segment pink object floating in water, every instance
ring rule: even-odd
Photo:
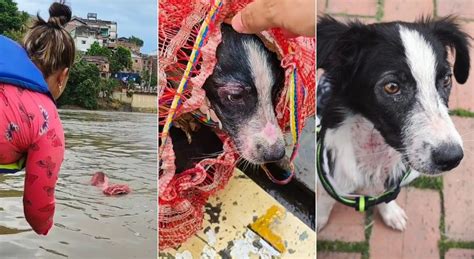
[[[127,185],[123,184],[118,184],[110,185],[109,187],[108,181],[108,177],[102,172],[96,172],[93,176],[91,180],[91,185],[96,186],[102,188],[103,193],[107,195],[123,195],[127,194],[131,192],[131,190]]]
[[[99,187],[107,187],[108,185],[108,177],[104,174],[106,173],[100,172],[96,172],[93,176],[91,180],[91,185]]]
[[[126,185],[120,184],[116,184],[118,185],[113,185],[103,189],[103,193],[107,195],[122,195],[130,193],[130,188]]]

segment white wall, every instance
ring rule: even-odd
[[[82,37],[76,37],[75,40],[76,49],[82,51],[87,51],[94,42],[98,42],[101,46],[103,45],[101,41],[98,40],[92,36],[84,37],[80,36]]]

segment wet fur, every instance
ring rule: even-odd
[[[203,86],[210,104],[221,122],[224,130],[231,138],[235,144],[241,157],[251,163],[260,164],[277,161],[283,158],[285,153],[285,145],[282,132],[278,126],[274,110],[278,96],[284,84],[284,73],[276,54],[268,50],[257,36],[237,33],[229,25],[223,24],[221,28],[222,34],[222,42],[217,49],[217,62],[213,72]],[[174,149],[176,154],[176,164],[179,172],[192,167],[198,161],[204,157],[208,157],[222,150],[222,145],[212,130],[204,126],[197,132],[193,133],[193,141],[188,143],[182,131],[173,127],[171,131],[171,136],[174,141]]]

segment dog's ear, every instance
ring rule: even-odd
[[[321,68],[326,69],[329,67],[330,60],[334,54],[335,46],[340,37],[349,29],[348,25],[340,22],[328,15],[318,16],[317,29],[317,68]]]
[[[460,29],[460,25],[456,22],[456,18],[452,16],[448,16],[435,21],[429,22],[433,31],[434,35],[441,41],[444,46],[455,50],[454,75],[458,83],[463,84],[466,82],[469,75],[470,65],[470,56],[469,49],[470,45],[468,39],[471,37]]]
[[[355,72],[360,61],[361,51],[364,47],[371,44],[371,31],[369,26],[363,24],[358,21],[354,21],[347,23],[340,22],[329,16],[323,16],[318,19],[317,30],[317,67],[325,69],[325,70],[336,67],[340,70],[343,70]]]

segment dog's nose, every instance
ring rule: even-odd
[[[283,145],[279,145],[275,144],[276,145],[271,146],[268,150],[264,152],[264,156],[263,157],[266,163],[267,162],[272,162],[281,160],[285,155],[285,149]]]
[[[433,161],[438,168],[442,171],[447,171],[452,169],[459,165],[463,157],[463,150],[461,146],[456,144],[448,144],[446,143],[441,145],[432,152],[432,157]]]

